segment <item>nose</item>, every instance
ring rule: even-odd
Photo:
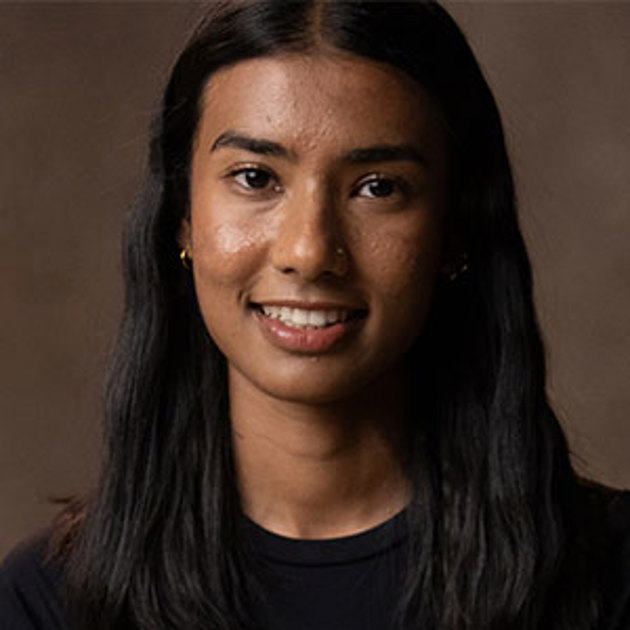
[[[343,227],[332,196],[323,186],[311,185],[284,205],[279,226],[272,247],[270,256],[272,265],[283,274],[293,274],[306,281],[314,281],[323,277],[342,277],[348,273],[350,263],[348,250],[343,237]]]

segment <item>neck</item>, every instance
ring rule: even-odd
[[[409,499],[409,484],[404,473],[402,461],[409,417],[408,390],[400,376],[393,373],[379,383],[343,401],[316,405],[280,400],[263,392],[235,370],[230,370],[230,401],[234,456],[243,511],[251,519],[266,529],[285,536],[297,538],[328,538],[350,535],[380,524],[404,508]]]

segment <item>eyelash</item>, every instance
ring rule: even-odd
[[[238,175],[250,172],[263,173],[268,176],[272,179],[276,178],[271,172],[265,169],[259,167],[251,166],[246,167],[241,167],[233,170],[227,173],[227,177],[236,181],[236,178]],[[268,192],[266,188],[261,189],[251,188],[241,183],[237,182],[241,188],[245,188],[247,190],[251,192]]]
[[[388,198],[394,195],[398,195],[405,194],[408,190],[408,186],[406,182],[399,178],[393,178],[380,175],[375,175],[361,182],[360,188],[373,183],[385,182],[392,185],[394,189],[392,193],[385,198]],[[381,197],[368,197],[371,199],[378,199]]]
[[[394,185],[394,194],[403,194],[407,192],[408,188],[407,182],[398,178],[393,178],[382,175],[374,175],[363,181],[356,189],[352,196],[357,195],[356,190],[359,190],[365,186],[377,182],[386,182]],[[272,179],[275,179],[275,175],[267,169],[255,166],[246,166],[237,168],[227,173],[227,177],[236,181],[236,176],[250,172],[263,173]],[[261,193],[270,192],[265,188],[253,188],[237,182],[239,186],[252,193],[260,192]],[[382,197],[367,197],[370,199],[378,199]],[[393,195],[388,195],[387,198],[391,197]]]

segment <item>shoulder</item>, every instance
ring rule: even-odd
[[[610,490],[606,504],[607,523],[610,530],[614,535],[627,544],[630,542],[630,490]]]
[[[619,491],[610,497],[607,507],[607,532],[609,537],[608,548],[608,556],[610,560],[611,570],[610,602],[609,609],[613,611],[610,623],[611,628],[625,629],[630,628],[630,491]]]
[[[587,483],[583,488],[591,513],[596,515],[603,533],[603,544],[604,548],[617,553],[627,550],[630,544],[630,490],[610,488],[599,484]],[[630,561],[630,557],[626,559]]]
[[[602,556],[603,575],[597,577],[604,586],[603,592],[606,617],[606,630],[625,630],[630,628],[630,491],[613,489],[589,484],[585,489],[592,506],[598,513],[602,527],[602,539],[598,547]]]
[[[61,597],[62,577],[61,568],[57,562],[49,558],[48,551],[49,532],[45,532],[23,542],[8,555],[0,566],[0,629],[5,630],[66,630],[67,626],[64,617]]]

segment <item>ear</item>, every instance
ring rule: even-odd
[[[191,238],[191,227],[190,218],[187,216],[182,219],[177,235],[177,242],[181,250],[185,250],[187,252],[187,256],[191,258],[192,243]]]
[[[460,233],[450,233],[445,240],[440,270],[442,274],[447,277],[451,276],[453,272],[461,266],[461,261],[467,258],[467,250],[465,241],[463,237]]]
[[[445,245],[444,253],[440,270],[440,274],[443,279],[450,283],[456,281],[461,275],[466,273],[470,267],[470,262],[467,243],[464,238],[459,234],[455,234]]]

